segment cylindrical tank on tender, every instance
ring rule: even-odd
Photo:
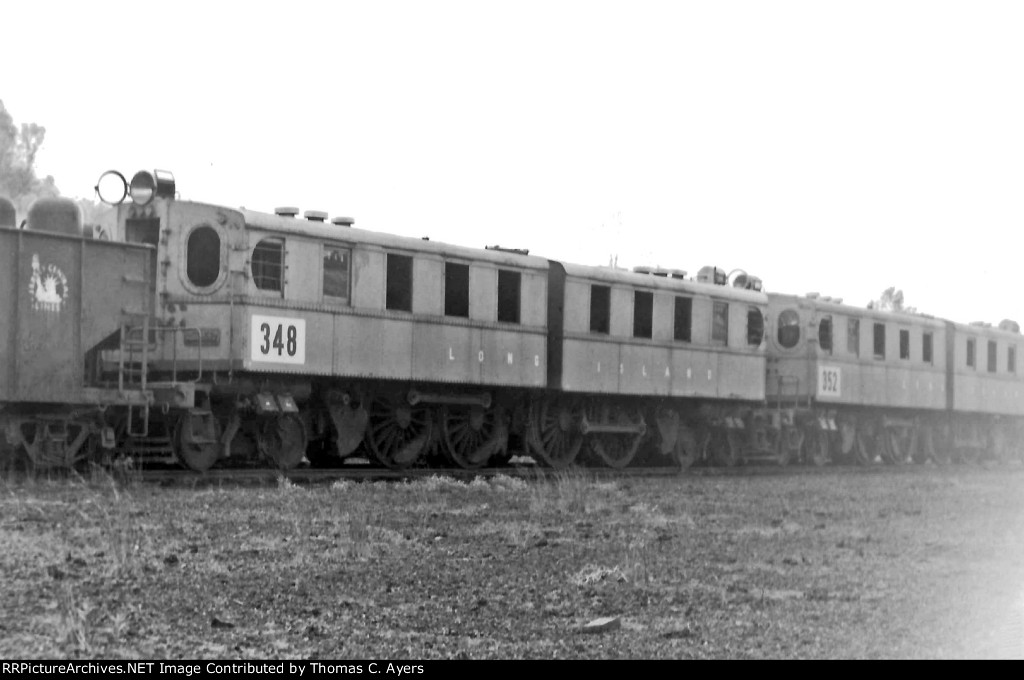
[[[17,226],[16,217],[16,210],[12,201],[4,197],[0,197],[0,227],[5,227],[14,228]]]
[[[77,236],[83,236],[82,218],[80,210],[74,201],[66,198],[42,198],[36,200],[29,209],[27,220],[27,230],[42,231]]]

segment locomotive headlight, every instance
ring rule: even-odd
[[[128,194],[128,184],[125,178],[120,172],[113,170],[109,170],[101,175],[95,187],[95,190],[101,201],[110,205],[118,205],[124,201]]]
[[[138,205],[146,205],[152,200],[156,193],[157,182],[153,175],[146,171],[139,171],[133,177],[130,184],[129,192],[134,203]]]

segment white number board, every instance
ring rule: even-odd
[[[295,364],[305,364],[305,337],[306,323],[304,319],[253,315],[251,319],[251,361],[256,362],[265,362]]]
[[[837,398],[841,396],[841,367],[832,365],[819,365],[818,374],[818,382],[817,397],[827,397]]]

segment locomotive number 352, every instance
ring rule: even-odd
[[[250,335],[251,357],[252,362],[267,362],[293,364],[305,364],[305,319],[252,315],[251,320],[251,331]]]

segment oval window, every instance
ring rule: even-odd
[[[800,341],[800,321],[798,311],[791,309],[787,309],[779,314],[778,321],[778,341],[781,346],[785,348],[793,348]]]
[[[207,287],[213,285],[218,279],[220,274],[221,246],[221,239],[214,228],[207,226],[203,226],[193,230],[188,239],[186,272],[189,280],[196,287]]]

